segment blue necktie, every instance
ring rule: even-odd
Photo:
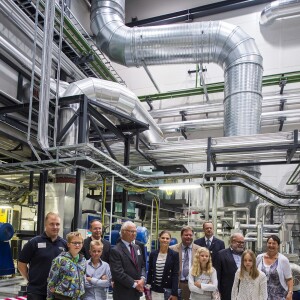
[[[207,239],[207,243],[206,243],[208,250],[210,248],[211,242],[209,239]]]
[[[184,257],[183,267],[182,272],[182,276],[185,278],[187,278],[189,273],[189,256],[188,249],[190,248],[186,247],[184,250],[185,250]]]

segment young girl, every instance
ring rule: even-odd
[[[90,242],[90,250],[89,250],[91,258],[87,262],[86,274],[85,281],[85,293],[83,299],[86,300],[107,300],[106,293],[106,288],[110,287],[111,279],[111,274],[109,265],[105,262],[100,259],[103,249],[103,245],[99,240],[95,240]]]
[[[193,264],[189,274],[189,279],[188,283],[191,293],[190,300],[211,300],[213,292],[217,291],[218,282],[217,279],[217,275],[216,271],[212,266],[211,258],[210,253],[208,249],[204,247],[200,247],[196,252],[193,262]]]
[[[250,250],[245,250],[242,255],[241,260],[242,261],[240,270],[239,268],[236,273],[232,290],[232,295],[231,300],[267,300],[268,297],[267,292],[267,279],[265,274],[257,269],[256,264],[256,258],[254,253]]]

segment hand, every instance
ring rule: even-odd
[[[99,279],[104,280],[108,280],[108,279],[107,275],[104,275]]]
[[[53,293],[55,292],[55,288],[53,286],[51,289],[50,287],[50,292]]]
[[[141,280],[137,280],[135,281],[137,284],[135,288],[140,292],[143,292],[144,290],[144,279],[139,279]]]
[[[91,281],[92,277],[86,276],[86,279],[89,283]]]
[[[178,297],[176,296],[171,295],[168,300],[178,300]]]
[[[286,297],[286,300],[292,300],[293,293],[292,295],[292,293],[288,293]]]
[[[196,281],[194,284],[195,286],[201,289],[201,282],[200,281]]]

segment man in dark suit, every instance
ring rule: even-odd
[[[225,245],[223,241],[219,239],[214,236],[214,230],[212,222],[208,221],[203,223],[203,231],[205,235],[205,236],[199,239],[195,240],[194,244],[204,247],[208,248],[211,254],[213,267],[214,266],[215,268],[216,259],[219,251],[223,249],[225,249]]]
[[[90,259],[90,254],[89,252],[90,248],[90,244],[92,240],[98,240],[102,242],[103,246],[103,251],[100,259],[108,263],[109,263],[109,257],[110,253],[111,245],[108,241],[102,238],[102,224],[100,220],[98,219],[93,219],[90,223],[90,228],[89,228],[92,234],[92,236],[85,239],[84,242],[81,252],[85,257],[87,260]]]
[[[110,265],[112,276],[112,281],[114,282],[113,289],[113,300],[120,300],[128,299],[132,300],[138,300],[143,293],[145,280],[146,275],[143,258],[140,247],[133,243],[136,237],[136,225],[130,221],[126,221],[121,228],[121,240],[116,246],[111,249],[110,258]]]
[[[235,275],[236,271],[240,267],[241,263],[241,256],[244,250],[244,236],[240,233],[233,233],[230,238],[230,247],[226,249],[221,250],[218,254],[215,267],[217,271],[218,283],[219,291],[221,295],[221,300],[231,300],[231,293]]]

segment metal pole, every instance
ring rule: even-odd
[[[113,204],[114,198],[113,200],[114,194],[114,176],[112,176],[111,185],[111,200],[110,215],[110,225],[109,227],[110,231],[109,238],[109,242],[111,242],[111,236],[112,226],[113,210]]]
[[[72,230],[74,231],[82,227],[82,207],[81,203],[83,187],[83,178],[84,174],[83,173],[84,171],[78,168],[76,170],[76,177],[75,192],[74,211],[73,225]]]
[[[47,179],[48,171],[44,170],[40,173],[39,189],[38,200],[38,204],[37,223],[37,235],[39,235],[43,233],[44,232],[44,228],[45,208],[45,185],[47,181]]]

